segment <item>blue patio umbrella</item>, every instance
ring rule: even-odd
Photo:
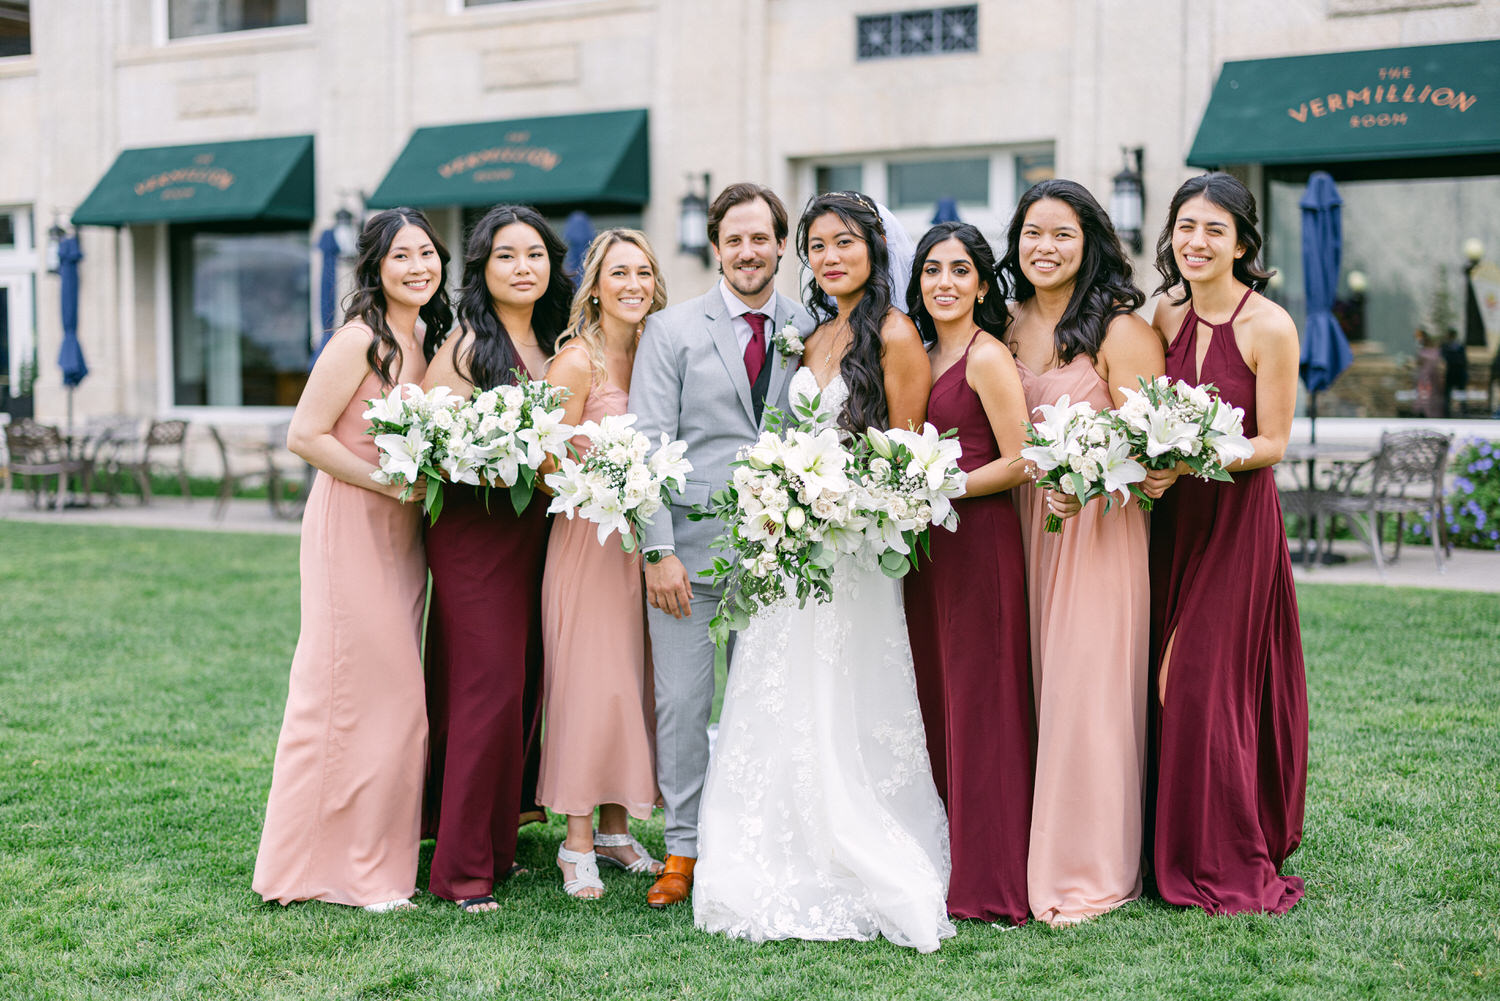
[[[63,237],[59,244],[60,307],[63,335],[58,361],[67,391],[67,417],[68,433],[72,434],[73,414],[73,390],[90,374],[77,336],[79,279],[78,263],[83,257],[76,235]]]
[[[1332,313],[1338,286],[1342,249],[1341,197],[1331,176],[1326,171],[1313,172],[1300,202],[1302,223],[1302,258],[1306,298],[1306,314],[1299,370],[1309,394],[1309,413],[1312,442],[1316,440],[1317,395],[1328,388],[1353,361],[1345,333]]]
[[[956,199],[945,197],[937,201],[934,215],[930,222],[934,225],[945,222],[957,222],[961,221],[956,205]]]
[[[581,275],[585,253],[597,234],[588,214],[580,209],[570,214],[564,224],[563,237],[568,247],[565,263],[565,271],[575,277]]]
[[[339,256],[339,245],[333,228],[324,229],[316,245],[322,256],[321,261],[319,299],[321,326],[316,338],[308,368],[315,364],[336,324],[337,290],[337,271]]]

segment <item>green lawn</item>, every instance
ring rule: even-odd
[[[878,943],[750,945],[696,933],[686,906],[658,914],[643,905],[646,878],[607,874],[608,898],[588,905],[564,897],[550,863],[562,825],[523,830],[520,856],[534,871],[501,888],[501,913],[476,918],[427,896],[416,913],[377,916],[330,905],[266,906],[248,889],[298,621],[295,538],[0,524],[0,998],[698,998],[889,997],[1451,998],[1500,996],[1500,596],[1318,585],[1301,592],[1313,728],[1306,842],[1287,867],[1307,880],[1308,896],[1288,917],[1215,919],[1142,901],[1082,927],[1057,932],[1034,924],[1010,933],[972,923],[930,957]],[[660,821],[639,832],[660,852]]]

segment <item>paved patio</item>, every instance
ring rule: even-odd
[[[118,506],[106,506],[99,500],[90,508],[70,508],[64,511],[32,510],[25,495],[17,492],[7,504],[0,500],[0,521],[15,520],[55,524],[87,524],[200,531],[218,531],[296,535],[301,523],[274,518],[267,500],[233,499],[222,520],[213,519],[214,500],[200,497],[188,502],[174,496],[159,497],[146,507],[129,498]],[[1366,550],[1355,540],[1336,540],[1333,544],[1334,553],[1347,557],[1347,562],[1307,569],[1297,566],[1294,571],[1298,582],[1379,584],[1457,590],[1500,592],[1500,553],[1457,549],[1444,562],[1444,572],[1437,570],[1430,546],[1403,546],[1400,561],[1387,567],[1383,582]]]

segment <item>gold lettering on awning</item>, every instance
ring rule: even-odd
[[[171,186],[183,184],[205,184],[225,191],[237,181],[233,173],[221,167],[185,167],[162,172],[142,180],[134,185],[134,191],[140,197]]]
[[[1465,113],[1477,103],[1479,96],[1450,86],[1393,82],[1410,80],[1413,74],[1411,66],[1389,66],[1378,69],[1379,83],[1347,88],[1307,99],[1296,106],[1287,108],[1287,115],[1300,124],[1343,111],[1350,111],[1349,128],[1364,128],[1408,124],[1408,115],[1404,112],[1354,114],[1357,105],[1368,107],[1393,104],[1428,104]]]
[[[546,171],[551,171],[561,162],[562,156],[549,148],[518,145],[510,145],[473,151],[456,157],[438,167],[437,172],[445,179],[483,167],[498,164],[522,164]],[[476,174],[475,180],[485,180]]]

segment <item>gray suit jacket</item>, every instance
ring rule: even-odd
[[[673,546],[695,583],[700,580],[697,572],[710,566],[716,553],[709,545],[722,529],[717,520],[689,521],[685,514],[695,505],[706,504],[711,493],[728,484],[731,463],[740,447],[755,440],[761,430],[754,416],[750,384],[723,296],[716,283],[707,293],[652,315],[646,321],[632,372],[629,410],[637,415],[636,428],[646,434],[655,447],[662,433],[687,443],[686,458],[694,465],[685,491],[668,510],[659,512],[645,531],[642,548]],[[793,321],[805,338],[815,326],[809,314],[794,301],[778,293],[771,302],[766,365],[773,366],[764,406],[787,410],[788,385],[799,360],[782,358],[770,342],[772,332]]]

